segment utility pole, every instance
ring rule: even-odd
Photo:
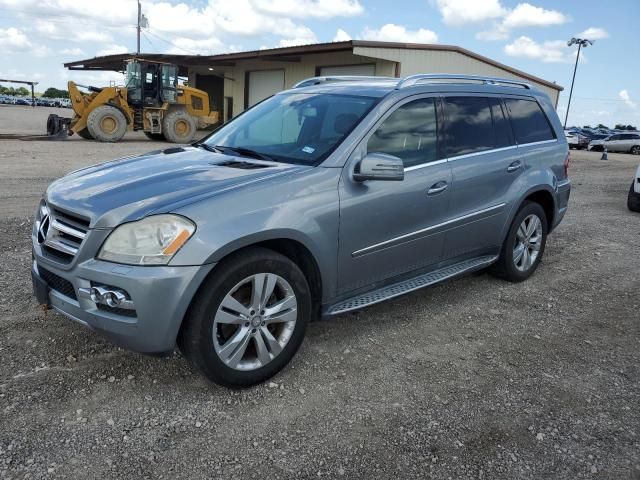
[[[567,124],[569,111],[575,79],[580,53],[582,47],[586,47],[590,45],[593,45],[594,41],[586,39],[575,38],[571,38],[567,43],[569,47],[575,44],[578,44],[578,50],[575,63],[571,85],[569,98],[565,116],[564,127],[566,130]]]
[[[140,0],[138,0],[137,3],[137,46],[136,55],[139,56],[140,54],[140,47],[141,25],[141,5]]]

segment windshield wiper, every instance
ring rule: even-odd
[[[225,149],[230,150],[239,154],[245,156],[262,160],[269,161],[275,161],[274,159],[264,154],[251,149],[246,148],[242,147],[234,147],[222,145],[217,145],[214,147],[223,153]]]
[[[202,142],[197,142],[193,144],[191,144],[195,147],[202,148],[211,152],[216,153],[224,153],[222,150],[216,147],[207,144]]]

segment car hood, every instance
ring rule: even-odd
[[[51,184],[46,193],[47,202],[60,209],[86,217],[90,220],[90,228],[112,228],[123,222],[136,220],[153,213],[166,213],[208,197],[251,185],[278,176],[289,175],[311,167],[264,161],[215,153],[195,147],[175,147],[142,155],[108,162],[72,172]]]

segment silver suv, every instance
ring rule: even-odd
[[[214,382],[233,387],[248,386],[266,380],[285,366],[300,347],[309,320],[362,308],[485,267],[508,281],[524,281],[537,269],[543,255],[547,236],[561,221],[567,208],[570,190],[568,146],[555,110],[547,97],[529,85],[510,80],[452,75],[417,75],[403,79],[330,77],[311,78],[254,106],[197,143],[104,163],[74,172],[51,184],[39,205],[33,230],[33,286],[38,301],[101,333],[117,344],[144,353],[170,352],[176,344],[194,366]]]

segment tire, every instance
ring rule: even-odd
[[[640,145],[635,145],[631,147],[630,152],[631,154],[636,155],[640,155]]]
[[[222,261],[211,276],[203,283],[190,308],[178,337],[178,346],[193,367],[215,383],[231,388],[244,388],[263,382],[279,372],[293,357],[302,343],[312,310],[311,294],[305,277],[297,265],[286,257],[267,249],[255,247],[239,252]],[[265,275],[273,281],[265,281],[266,285],[275,284],[273,296],[267,297],[266,307],[277,308],[278,302],[289,307],[281,313],[280,321],[269,323],[279,315],[260,315],[263,310],[253,310],[250,292],[257,285],[256,278]],[[247,316],[242,318],[234,313],[243,310]],[[261,342],[263,356],[258,355]],[[227,309],[229,305],[238,310]]]
[[[162,127],[164,138],[168,141],[174,143],[190,143],[193,139],[197,130],[197,125],[196,120],[192,117],[184,110],[180,109],[171,111],[165,115],[162,121]]]
[[[122,139],[126,132],[127,128],[127,122],[124,114],[116,107],[108,105],[103,105],[93,110],[89,115],[87,121],[87,127],[92,137],[96,140],[103,142],[116,142]]]
[[[165,141],[165,138],[163,134],[159,133],[153,133],[147,132],[145,131],[144,133],[146,137],[150,139],[150,140],[159,141]]]
[[[634,182],[632,182],[629,192],[627,202],[628,210],[636,212],[640,212],[640,194],[634,191]]]
[[[538,203],[525,201],[517,213],[510,227],[502,247],[498,261],[490,269],[491,273],[498,277],[511,282],[522,282],[531,276],[537,268],[544,254],[548,229],[548,221],[544,210]],[[527,232],[519,231],[524,221],[530,221],[537,217],[540,227],[535,229],[531,235]],[[521,245],[523,250],[523,256],[518,260],[515,249]],[[532,259],[528,266],[525,263],[527,255]],[[537,237],[536,242],[531,240]],[[530,224],[524,222],[525,226]]]
[[[86,127],[76,133],[82,138],[88,140],[92,140],[94,139],[88,129]]]

